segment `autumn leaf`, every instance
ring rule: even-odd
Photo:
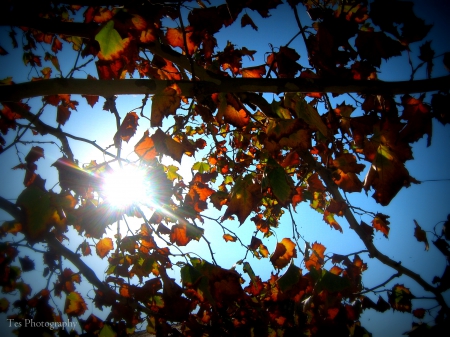
[[[95,40],[99,43],[100,47],[100,52],[98,56],[100,60],[109,61],[119,57],[120,53],[122,53],[125,48],[129,42],[129,38],[122,39],[120,35],[116,29],[114,29],[114,21],[110,20],[102,28],[95,37]]]
[[[136,112],[132,111],[132,112],[127,113],[118,130],[114,137],[114,141],[116,148],[120,147],[120,143],[119,138],[127,143],[131,137],[135,134],[138,124],[138,120],[139,118]]]
[[[187,154],[189,150],[185,144],[177,142],[168,135],[164,133],[159,127],[151,137],[156,149],[157,153],[159,153],[167,155],[173,159],[181,163],[181,161],[183,154]]]
[[[96,244],[96,251],[97,255],[103,259],[109,252],[110,251],[114,248],[113,245],[112,239],[108,237],[106,237],[102,239]]]
[[[341,227],[338,223],[334,218],[334,214],[329,212],[328,210],[325,210],[323,218],[326,223],[327,223],[333,228],[341,232],[342,233],[343,231]]]
[[[229,234],[225,234],[224,233],[223,238],[226,242],[236,242],[237,238]]]
[[[226,219],[233,214],[237,215],[239,221],[241,225],[254,209],[259,202],[261,198],[261,186],[257,183],[253,181],[253,177],[250,173],[244,177],[240,177],[235,183],[229,194],[228,199],[227,205],[228,207],[223,216],[222,219]]]
[[[425,244],[425,250],[428,251],[429,249],[429,244],[426,235],[426,233],[421,227],[415,219],[414,218],[415,228],[414,235],[419,242],[424,242]]]
[[[304,258],[305,266],[308,270],[311,270],[311,268],[315,268],[316,270],[320,269],[324,261],[324,253],[326,249],[326,247],[319,243],[314,242],[312,246],[309,255],[305,255],[305,260]]]
[[[257,31],[258,29],[258,28],[254,23],[253,21],[248,14],[244,14],[241,19],[241,27],[246,27],[244,26],[250,25],[253,29]]]
[[[291,177],[287,175],[284,169],[273,159],[269,158],[267,163],[266,172],[267,175],[265,180],[263,182],[263,187],[266,184],[271,188],[272,192],[280,204],[284,205],[291,200],[291,194],[294,187],[294,183]]]
[[[396,284],[392,289],[388,297],[389,303],[393,309],[402,312],[411,312],[412,306],[411,301],[414,297],[408,288],[404,287],[404,285]]]
[[[377,213],[372,221],[372,226],[377,230],[382,232],[386,238],[388,237],[390,229],[388,226],[390,223],[387,219],[390,217],[380,213]]]
[[[149,137],[149,132],[150,131],[146,130],[143,136],[135,146],[134,149],[135,153],[143,160],[147,162],[151,161],[156,157],[157,153],[155,148],[154,143],[151,137]]]
[[[196,43],[191,39],[193,33],[193,29],[189,26],[185,28],[185,32],[183,33],[182,29],[178,28],[167,28],[166,38],[169,44],[173,47],[178,47],[182,49],[182,50],[186,52],[185,47],[185,41],[184,36],[186,36],[186,43],[188,50],[188,54],[191,55],[194,53],[197,47]]]
[[[275,250],[270,259],[275,268],[282,269],[288,265],[292,258],[296,258],[297,256],[295,243],[288,238],[284,238],[281,242],[278,242]]]
[[[265,65],[261,65],[259,66],[250,67],[246,68],[242,68],[241,71],[242,77],[247,78],[262,78],[266,73],[266,69]]]
[[[426,310],[422,308],[418,308],[418,309],[413,310],[413,312],[412,312],[414,316],[415,317],[421,319],[423,319],[425,315],[426,311]]]
[[[67,315],[72,316],[82,316],[87,309],[87,306],[82,296],[77,292],[71,292],[66,296],[65,309],[64,311]]]
[[[152,97],[151,116],[151,127],[158,127],[162,126],[162,121],[164,117],[171,115],[175,115],[177,110],[180,106],[181,100],[180,93],[179,89],[172,87],[167,87],[161,92],[156,94]]]

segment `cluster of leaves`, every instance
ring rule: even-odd
[[[26,102],[2,102],[0,129],[3,135],[22,127],[36,134],[51,134],[61,141],[63,156],[53,164],[59,172],[60,194],[46,189],[45,180],[36,173],[38,160],[44,157],[44,149],[36,145],[14,169],[25,169],[24,188],[15,205],[22,215],[2,226],[1,235],[21,233],[29,244],[46,242],[44,277],[56,277],[52,293],[59,298],[65,293],[64,315],[81,318],[87,310],[86,298],[75,290],[83,275],[96,288],[93,303],[98,309],[108,308],[111,312],[105,321],[92,314],[80,322],[86,334],[103,336],[132,334],[139,323],[145,322],[149,332],[162,336],[181,334],[188,336],[290,336],[302,334],[317,336],[368,336],[358,320],[363,310],[371,308],[381,312],[391,309],[412,313],[412,292],[402,284],[393,285],[387,302],[380,296],[377,304],[363,294],[362,273],[367,267],[358,254],[326,256],[323,244],[306,242],[306,250],[299,249],[300,234],[280,240],[271,253],[263,242],[279,226],[281,216],[303,202],[309,203],[333,229],[344,232],[336,218],[345,216],[373,256],[378,252],[371,241],[375,230],[389,237],[389,216],[378,212],[370,225],[352,221],[350,208],[340,194],[373,190],[373,199],[385,207],[403,187],[419,182],[410,175],[404,163],[413,158],[411,144],[426,136],[430,145],[432,118],[449,124],[448,92],[434,93],[431,104],[407,94],[398,99],[392,94],[360,94],[360,113],[344,101],[333,108],[326,92],[284,93],[270,104],[261,96],[247,89],[211,93],[199,84],[192,93],[181,90],[181,81],[216,81],[231,78],[302,78],[307,80],[340,78],[344,81],[376,81],[381,62],[404,53],[412,43],[423,40],[431,27],[413,13],[411,3],[400,1],[326,1],[287,1],[295,14],[308,52],[308,69],[298,63],[299,53],[288,45],[268,51],[265,64],[243,68],[243,56],[253,59],[255,51],[229,43],[219,51],[215,34],[240,18],[242,27],[258,28],[245,9],[253,10],[265,19],[282,1],[228,0],[224,5],[190,8],[189,2],[167,1],[133,2],[122,7],[65,5],[48,1],[25,10],[7,1],[5,22],[12,27],[10,35],[14,47],[18,29],[23,36],[23,62],[43,74],[32,81],[50,80],[53,69],[63,77],[57,53],[70,46],[88,61],[71,69],[68,78],[94,60],[98,76],[87,75],[90,80],[124,80],[132,76],[165,82],[151,98],[150,126],[133,148],[141,166],[156,186],[151,202],[158,208],[148,220],[137,205],[118,211],[102,198],[102,181],[111,169],[107,162],[79,166],[62,129],[79,103],[66,93],[44,95],[42,104],[57,107],[56,128],[44,123]],[[167,275],[175,257],[174,251],[204,237],[204,224],[208,205],[224,213],[218,222],[224,231],[223,239],[231,245],[243,244],[247,252],[240,264],[250,280],[244,288],[242,275],[201,258],[181,254],[181,286]],[[1,285],[4,292],[20,291],[20,299],[12,305],[18,313],[9,317],[17,321],[61,322],[62,318],[49,303],[51,292],[46,288],[32,296],[30,286],[20,280],[20,273],[34,268],[29,258],[20,258],[22,268],[12,265],[19,253],[16,244],[1,243]],[[120,147],[135,136],[140,116],[131,110],[110,137],[120,158]],[[113,238],[106,236],[106,228],[122,219],[123,215],[140,217],[144,223],[131,235]],[[256,231],[247,246],[221,223],[236,217],[241,226],[250,216]],[[109,260],[105,280],[101,282],[80,258],[90,255],[93,240],[98,257]],[[191,181],[184,181],[175,165],[163,165],[164,156],[178,162],[199,152],[203,158],[191,167],[195,174]],[[266,282],[256,275],[246,258],[248,252],[258,258],[268,258],[276,271]],[[437,324],[448,318],[448,306],[438,297],[449,288],[448,269],[431,289],[442,309]],[[72,256],[61,244],[70,225],[85,239]],[[428,41],[421,46],[419,56],[431,77],[434,53]],[[303,5],[315,23],[310,27],[302,27],[296,10]],[[107,97],[102,109],[112,112],[119,119],[114,98]],[[448,243],[440,237],[433,243],[448,257]],[[82,95],[93,108],[98,103],[99,97],[87,92]],[[416,238],[428,245],[426,235],[416,222]],[[37,44],[43,45],[44,59],[54,67],[43,67]],[[71,261],[80,272],[63,267],[63,257]],[[1,312],[8,312],[9,301],[1,299]],[[0,151],[11,147],[0,135]],[[418,308],[412,314],[421,319],[426,310]],[[293,262],[299,250],[303,256],[298,267]],[[187,8],[189,25],[184,26],[182,13]],[[371,165],[363,182],[358,175]],[[162,131],[167,120],[175,123],[166,131]],[[395,262],[385,260],[390,267],[400,268]],[[15,85],[9,77],[1,85]],[[27,127],[19,122],[23,119],[30,121]],[[168,21],[179,26],[166,27]]]

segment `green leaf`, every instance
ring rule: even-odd
[[[125,44],[120,35],[114,28],[114,22],[111,20],[101,29],[95,37],[95,40],[99,42],[102,59],[107,60],[111,60],[117,56],[119,52],[120,52],[125,48]]]
[[[25,223],[23,225],[23,230],[28,239],[32,241],[39,241],[46,232],[47,232],[51,225],[55,211],[52,207],[51,196],[48,192],[36,186],[32,185],[24,190],[19,196],[16,203],[21,209],[25,211],[26,217]]]
[[[166,172],[167,176],[168,179],[172,181],[176,179],[181,180],[183,179],[181,175],[176,172],[180,169],[176,166],[174,165],[170,165],[164,168]]]
[[[248,262],[244,262],[243,267],[243,271],[247,273],[250,277],[251,281],[256,285],[256,276],[252,268]]]
[[[206,173],[210,171],[210,165],[208,163],[202,162],[197,162],[193,165],[192,169],[197,171],[202,174],[202,173]]]
[[[274,195],[281,204],[285,204],[290,201],[291,197],[292,190],[294,186],[292,178],[286,174],[285,170],[272,158],[269,158],[267,164],[266,173],[267,175],[265,181],[271,189]]]
[[[274,100],[271,104],[272,111],[279,117],[283,119],[290,119],[292,118],[288,109],[284,108],[281,103]]]
[[[302,273],[301,269],[296,266],[292,263],[291,263],[288,269],[285,273],[277,282],[279,286],[279,289],[283,292],[290,290],[294,285],[298,283],[302,274]]]
[[[191,224],[187,222],[186,223],[186,236],[196,240],[199,241],[201,237],[202,237],[204,233],[204,229]]]
[[[99,334],[99,337],[116,337],[117,335],[117,333],[112,329],[110,325],[106,324],[105,324],[101,330]]]
[[[341,277],[334,274],[326,270],[322,270],[322,276],[319,283],[318,282],[318,287],[320,287],[320,289],[324,289],[330,292],[338,292],[343,290],[351,286],[350,281],[348,278]]]
[[[307,103],[303,96],[297,94],[291,97],[290,97],[294,105],[294,109],[298,117],[303,119],[307,123],[311,126],[317,128],[324,137],[327,137],[328,133],[328,129],[322,120],[317,110],[311,105]]]

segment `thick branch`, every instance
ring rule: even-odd
[[[219,93],[261,92],[270,93],[293,92],[321,92],[343,94],[353,92],[367,94],[390,94],[394,95],[410,93],[427,92],[450,89],[450,75],[426,80],[390,82],[376,81],[347,81],[339,78],[321,79],[306,79],[302,78],[288,79],[225,78],[215,81],[219,83],[204,81],[176,81],[185,96],[192,97],[199,93],[204,94]],[[51,79],[39,81],[29,82],[12,85],[0,86],[0,101],[16,101],[27,98],[57,94],[73,94],[96,95],[106,97],[110,97],[114,95],[153,94],[160,92],[174,82],[170,81],[135,79],[119,80],[101,80],[95,81],[84,79]]]

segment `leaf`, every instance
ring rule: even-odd
[[[319,289],[324,289],[328,291],[329,292],[340,292],[350,287],[351,285],[350,280],[346,277],[344,277],[338,276],[326,270],[322,270],[322,275],[319,283],[318,284],[319,287],[318,291],[320,291]]]
[[[106,237],[102,239],[96,244],[96,251],[97,255],[103,259],[109,252],[110,251],[114,249],[112,239],[108,237]]]
[[[261,186],[257,183],[253,182],[253,176],[249,174],[243,177],[239,177],[235,183],[229,194],[227,204],[228,207],[223,216],[222,219],[225,219],[234,214],[237,215],[239,221],[241,226],[246,219],[254,209],[261,199]]]
[[[259,66],[250,67],[246,68],[242,68],[241,71],[242,77],[247,78],[262,78],[266,73],[266,69],[265,65],[261,65]]]
[[[132,136],[134,136],[135,133],[138,125],[138,120],[139,118],[136,112],[132,111],[132,112],[127,113],[119,128],[114,137],[115,148],[119,148],[120,146],[120,142],[119,138],[124,141],[128,142]]]
[[[109,324],[105,324],[100,331],[98,335],[100,337],[117,337],[117,333],[113,330]]]
[[[427,41],[421,46],[420,47],[420,52],[419,59],[427,63],[427,77],[431,79],[431,75],[433,67],[433,59],[435,54],[434,50],[431,49],[431,41]]]
[[[246,27],[244,26],[250,25],[256,32],[258,29],[258,28],[254,23],[253,21],[248,14],[244,14],[241,18],[241,27]]]
[[[188,26],[189,27],[185,27],[185,31],[184,34],[181,28],[167,28],[166,38],[169,44],[173,47],[178,47],[182,49],[182,50],[186,52],[185,47],[185,41],[184,36],[186,36],[186,43],[188,50],[188,54],[191,55],[194,53],[197,47],[196,43],[192,39],[193,32],[193,28]]]
[[[270,259],[275,268],[281,269],[288,265],[292,258],[298,257],[297,256],[295,243],[288,238],[284,238],[281,242],[278,242],[275,250]]]
[[[322,120],[317,110],[310,104],[308,104],[303,96],[298,94],[286,94],[285,99],[295,111],[297,116],[303,119],[307,124],[316,129],[325,137],[329,136],[328,135],[328,129]]]
[[[312,246],[309,255],[305,255],[305,260],[304,258],[305,266],[306,268],[311,271],[311,267],[317,270],[319,270],[324,262],[324,253],[326,249],[326,247],[319,243],[314,242]]]
[[[393,287],[388,297],[389,303],[393,309],[402,312],[411,312],[412,306],[411,301],[414,297],[408,288],[404,287],[404,285],[397,284],[393,286]]]
[[[292,263],[291,263],[289,267],[285,273],[277,280],[278,285],[280,290],[283,292],[289,291],[291,289],[299,282],[302,275],[302,270],[296,266]]]
[[[413,310],[413,312],[412,312],[414,316],[415,317],[421,319],[423,319],[425,315],[426,311],[426,310],[422,308],[418,308],[418,309]]]
[[[77,292],[72,292],[68,294],[67,293],[64,312],[69,316],[82,316],[87,309],[87,306],[82,296]]]
[[[134,149],[135,153],[143,160],[147,162],[150,162],[156,157],[157,153],[155,148],[154,143],[151,137],[149,137],[149,132],[150,131],[146,130],[143,136],[135,146]]]
[[[388,205],[402,187],[409,186],[411,182],[417,182],[414,178],[410,177],[408,170],[393,151],[388,147],[384,145],[379,145],[370,169],[367,174],[364,183],[364,188],[367,192],[372,186],[375,190],[373,197],[377,202],[384,206]]]
[[[107,24],[103,26],[101,30],[96,34],[95,39],[100,45],[100,52],[98,55],[99,59],[108,61],[117,58],[121,54],[130,40],[127,38],[123,40],[120,35],[114,27],[114,21],[110,19]]]
[[[342,233],[343,231],[341,227],[334,218],[334,214],[330,213],[329,211],[325,210],[323,218],[325,222],[331,226],[333,228],[341,232]]]
[[[372,226],[377,230],[382,232],[386,238],[388,237],[390,229],[388,226],[390,223],[387,219],[390,217],[380,213],[377,213],[372,221]]]
[[[419,242],[424,242],[425,244],[425,250],[428,251],[429,249],[429,244],[426,236],[426,232],[422,229],[416,220],[414,218],[415,228],[414,235]]]
[[[236,242],[237,238],[229,234],[225,234],[224,233],[223,238],[226,242]]]
[[[189,149],[185,145],[174,140],[169,135],[165,134],[159,127],[151,137],[155,146],[157,153],[165,154],[169,156],[173,159],[181,163],[181,161],[183,154],[187,153]]]
[[[34,185],[31,185],[24,190],[19,196],[16,203],[25,213],[25,222],[22,226],[24,234],[30,242],[36,242],[41,240],[55,222],[55,219],[60,219],[54,207],[52,207],[52,200],[50,194],[46,191]]]
[[[401,118],[408,121],[406,126],[400,131],[400,139],[409,142],[409,143],[417,141],[427,134],[428,136],[427,146],[431,146],[432,127],[431,114],[431,110],[430,106],[423,103],[422,98],[416,99],[408,95],[402,96],[402,104],[404,108]]]
[[[35,269],[35,264],[33,260],[32,260],[27,256],[23,257],[25,258],[19,257],[19,261],[21,265],[22,271],[24,272],[31,271]]]
[[[152,97],[151,116],[151,127],[161,127],[163,118],[171,115],[175,115],[177,110],[180,106],[181,101],[180,92],[178,87],[170,86],[172,87],[167,87],[161,92],[156,94]]]
[[[273,158],[269,158],[267,163],[266,172],[267,175],[265,180],[263,182],[263,187],[265,183],[271,188],[272,192],[281,205],[286,205],[291,199],[291,194],[294,187],[294,183],[291,177],[287,175],[285,171]]]
[[[9,308],[9,301],[5,298],[0,298],[0,313],[7,313]]]

